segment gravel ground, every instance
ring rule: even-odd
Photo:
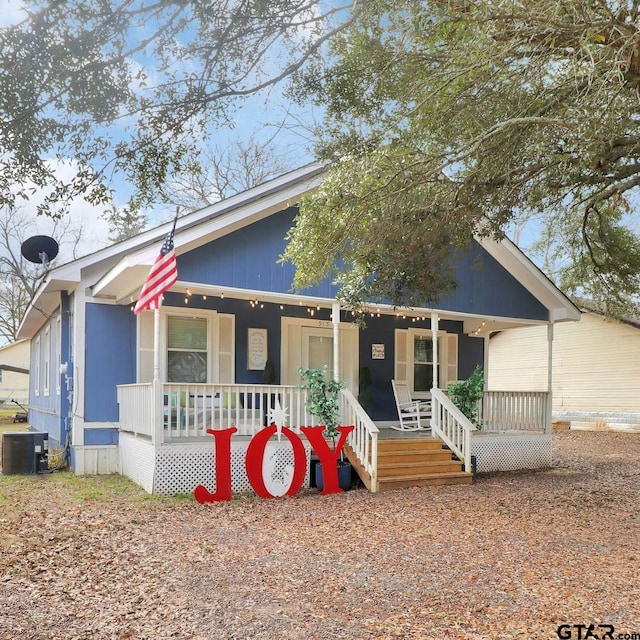
[[[558,638],[558,625],[585,625],[565,630],[564,638],[609,638],[599,624],[615,626],[613,638],[640,638],[640,434],[569,432],[554,434],[554,468],[545,471],[484,475],[471,486],[417,488],[374,495],[362,490],[324,497],[310,490],[290,499],[266,500],[243,496],[228,503],[201,506],[192,500],[148,498],[123,480],[111,478],[76,479],[65,474],[0,479],[0,640],[89,639],[269,639],[454,639]]]

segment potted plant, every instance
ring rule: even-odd
[[[346,387],[343,381],[328,378],[328,368],[326,364],[322,369],[299,368],[298,372],[303,382],[299,387],[307,391],[307,410],[325,426],[324,437],[330,439],[334,452],[336,445],[336,437],[340,434],[337,428],[339,420],[339,391]],[[351,464],[345,459],[341,450],[340,457],[337,463],[340,489],[347,490],[351,488]],[[315,476],[316,486],[321,490],[323,489],[322,468],[319,462],[315,468]]]
[[[447,391],[449,396],[453,402],[468,419],[480,430],[482,426],[478,418],[479,401],[482,399],[484,386],[484,374],[481,366],[477,365],[473,373],[467,380],[457,383],[450,383],[447,387]]]

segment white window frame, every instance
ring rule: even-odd
[[[430,392],[420,391],[416,392],[414,388],[414,341],[416,336],[423,336],[430,340],[434,339],[431,329],[418,328],[405,328],[396,330],[396,348],[394,356],[394,378],[399,378],[398,372],[400,367],[406,371],[406,381],[412,396],[418,399],[430,397]],[[438,330],[436,334],[438,341],[438,388],[446,389],[448,382],[453,382],[456,378],[451,378],[452,372],[457,378],[458,341],[458,334]],[[397,346],[399,342],[397,332],[405,332],[406,338],[405,353],[399,353]],[[449,347],[451,339],[455,340],[455,363],[449,363]]]
[[[185,316],[207,319],[207,384],[219,383],[221,378],[220,364],[221,358],[225,358],[229,363],[230,371],[225,372],[225,378],[232,378],[224,382],[235,382],[235,315],[219,312],[209,309],[162,307],[160,322],[160,379],[167,383],[168,337],[168,316]],[[143,357],[145,353],[153,359],[153,349],[140,347],[141,326],[147,313],[153,321],[153,312],[146,311],[138,315],[137,331],[138,339],[137,368],[137,383],[150,382],[142,377],[143,366]],[[231,328],[230,345],[220,346],[220,323],[231,321]],[[149,323],[147,319],[147,330],[153,327],[153,322]]]
[[[44,338],[42,350],[43,356],[43,396],[49,396],[50,394],[51,358],[51,337],[50,324],[45,329],[44,334]]]
[[[41,357],[41,337],[42,336],[38,335],[35,340],[35,344],[34,363],[35,367],[34,378],[34,395],[39,397],[40,393],[40,379]]]

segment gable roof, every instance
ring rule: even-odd
[[[136,295],[157,255],[160,244],[172,227],[171,221],[52,270],[45,277],[28,308],[19,331],[21,337],[31,337],[60,303],[60,291],[74,291],[83,278],[89,297],[106,298],[122,303]],[[302,196],[315,190],[321,183],[325,169],[321,163],[313,163],[204,208],[178,218],[174,239],[175,251],[178,256],[272,215],[298,202]],[[483,237],[477,241],[536,298],[547,308],[551,322],[579,319],[580,311],[510,240],[497,241]]]

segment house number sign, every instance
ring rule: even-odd
[[[194,488],[194,497],[200,503],[205,503],[231,500],[232,495],[231,476],[231,438],[237,431],[236,426],[219,430],[206,429],[214,437],[216,458],[215,476],[216,480],[216,491],[211,493],[202,483]],[[335,450],[331,449],[323,436],[324,426],[308,427],[300,428],[318,457],[323,471],[323,489],[321,495],[341,492],[339,485],[337,463],[340,453],[349,434],[356,427],[352,426],[337,426],[340,435]],[[276,424],[262,429],[253,436],[246,451],[245,468],[248,480],[258,496],[264,498],[276,498],[266,487],[262,473],[264,456],[269,439],[278,431]],[[293,476],[288,490],[285,495],[294,496],[303,485],[307,467],[307,458],[302,440],[296,433],[286,427],[281,427],[281,432],[287,437],[293,449],[294,465]]]

